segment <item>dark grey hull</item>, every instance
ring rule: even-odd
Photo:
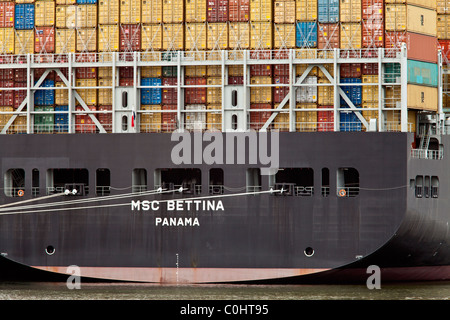
[[[308,196],[278,195],[268,193],[235,195],[248,191],[239,189],[248,185],[246,169],[264,167],[260,160],[255,164],[174,164],[170,155],[177,142],[171,141],[171,134],[57,135],[21,135],[0,137],[2,175],[12,168],[22,168],[25,173],[24,197],[9,197],[2,193],[1,204],[31,199],[33,168],[39,171],[40,196],[44,196],[48,178],[48,170],[54,168],[85,168],[89,173],[89,194],[84,199],[95,197],[96,170],[104,167],[110,169],[111,196],[124,193],[123,189],[132,185],[132,171],[143,167],[147,173],[146,185],[150,191],[157,184],[155,170],[162,168],[196,168],[201,170],[201,192],[194,194],[151,195],[89,203],[96,208],[73,209],[89,205],[85,203],[65,206],[65,210],[57,211],[51,207],[0,215],[0,251],[5,259],[27,266],[64,275],[71,264],[80,267],[82,276],[98,279],[170,283],[253,282],[349,281],[367,278],[366,268],[371,265],[378,265],[388,280],[427,280],[450,279],[449,213],[450,203],[448,156],[438,161],[411,158],[412,134],[400,133],[279,133],[279,168],[312,168],[314,193]],[[418,175],[439,176],[439,197],[417,198],[409,182]],[[340,168],[356,168],[359,174],[358,194],[354,196],[339,196],[340,189],[337,174]],[[164,200],[199,198],[222,201],[223,209],[186,208],[186,202],[181,210],[167,210]],[[223,195],[210,195],[208,190],[210,168],[222,168],[224,173],[223,185],[227,187]],[[131,201],[159,200],[162,204],[158,210],[132,210]],[[259,191],[270,190],[270,178],[262,174]],[[163,225],[164,218],[177,218],[176,226]],[[14,267],[4,262],[5,274],[15,275]],[[84,197],[63,197],[57,200],[50,198],[42,202],[80,199]],[[328,168],[329,181],[324,182],[322,168]],[[442,136],[444,148],[449,145],[448,137]],[[323,184],[329,188],[329,194],[324,197]],[[55,249],[51,255],[45,250],[50,246]]]

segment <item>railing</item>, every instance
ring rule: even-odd
[[[111,187],[109,186],[96,186],[96,195],[99,196],[103,196],[110,195],[111,189]]]
[[[427,159],[438,160],[443,159],[443,150],[435,150],[415,149],[411,149],[411,156],[412,158],[423,159]]]
[[[342,198],[349,197],[354,197],[358,195],[359,193],[360,188],[358,187],[337,187],[336,193],[338,197],[344,197]]]
[[[224,186],[222,185],[209,185],[209,194],[213,195],[222,194],[224,193]]]

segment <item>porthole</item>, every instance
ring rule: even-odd
[[[308,248],[305,248],[304,253],[307,257],[312,257],[314,254],[314,249],[310,247],[306,247]]]
[[[53,246],[49,245],[45,250],[45,252],[49,255],[53,255],[55,252],[55,248]]]

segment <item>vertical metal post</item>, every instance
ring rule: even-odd
[[[442,57],[442,53],[440,49],[438,52],[438,119],[439,127],[438,125],[439,130],[443,129],[444,127],[445,115],[443,111],[443,103],[442,99],[443,91],[443,74]]]
[[[137,72],[138,74],[137,62],[138,56],[136,51],[134,51],[133,60],[133,78],[134,76],[133,83],[133,93],[134,103],[132,106],[132,112],[131,117],[133,117],[133,115],[137,115],[134,120],[134,126],[133,130],[135,133],[138,132],[137,126],[138,118],[137,116],[138,106],[139,101],[138,96],[138,84],[140,87],[140,75],[139,78]]]
[[[401,132],[407,132],[408,130],[408,124],[407,93],[407,51],[406,44],[402,43],[401,54],[401,108]]]
[[[27,54],[27,132],[28,134],[33,133],[33,128],[32,126],[33,118],[31,115],[32,108],[34,112],[34,104],[33,102],[33,107],[31,101],[32,101],[31,92],[31,88],[34,84],[34,72],[31,72],[31,54]],[[34,103],[34,98],[33,101]]]
[[[74,55],[73,53],[69,53],[68,78],[68,128],[68,133],[71,133],[70,134],[75,132],[74,127],[73,115],[74,107],[73,86],[75,85],[74,80],[73,71],[72,62],[73,64]]]
[[[289,108],[289,131],[291,132],[295,132],[296,130],[296,113],[294,110],[296,107],[296,91],[297,87],[292,86],[295,82],[296,72],[295,73],[294,68],[293,61],[295,52],[292,48],[289,51],[289,95],[290,93],[289,101],[290,99]]]
[[[335,48],[334,50],[333,61],[334,83],[333,81],[334,97],[334,131],[340,131],[340,114],[339,110],[340,106],[340,99],[339,88],[338,84],[340,81],[340,71],[338,67],[337,59],[339,54],[339,49]]]
[[[113,133],[117,132],[116,129],[116,102],[115,104],[116,96],[116,63],[117,53],[115,52],[111,52],[112,58],[112,63],[111,82],[112,90],[111,95],[112,93],[112,131]]]
[[[221,110],[221,132],[225,131],[225,111],[224,113],[225,106],[224,108],[225,102],[225,82],[228,81],[228,68],[225,67],[225,57],[226,51],[222,49],[222,59],[221,68],[222,72],[221,73],[222,77],[221,82],[221,90],[222,94],[221,97],[222,101]]]
[[[181,111],[183,107],[184,103],[184,90],[182,91],[181,85],[183,84],[184,86],[184,73],[181,71],[185,70],[181,68],[181,57],[182,51],[177,51],[177,119],[178,129],[181,129],[183,132],[185,128],[183,118],[182,120],[182,115]]]
[[[243,114],[247,117],[247,110],[251,108],[248,104],[249,99],[250,100],[248,97],[248,86],[247,86],[249,81],[248,78],[249,73],[250,75],[249,68],[250,68],[247,63],[247,60],[249,52],[248,50],[244,50],[243,65],[243,97],[244,95],[243,101],[245,101],[244,106],[242,106],[243,110],[244,110]],[[245,126],[244,129],[247,130],[248,126]],[[247,125],[247,121],[245,121],[245,125]],[[238,119],[238,123],[239,125],[239,121]]]
[[[380,132],[385,130],[384,125],[384,115],[382,109],[384,106],[383,101],[384,103],[382,86],[383,80],[383,74],[382,69],[383,65],[382,62],[382,58],[384,58],[384,53],[383,48],[378,48],[378,124],[377,122],[378,131]]]

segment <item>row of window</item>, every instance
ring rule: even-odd
[[[40,173],[38,169],[33,169],[31,176],[32,187],[31,191],[33,197],[58,193],[75,190],[77,195],[85,195],[94,194],[98,196],[108,195],[111,191],[111,171],[106,168],[96,169],[94,193],[90,190],[89,173],[87,169],[73,169],[59,168],[57,169],[49,169],[45,172],[46,176],[46,189],[43,193],[40,184]],[[202,171],[197,168],[163,168],[154,170],[154,188],[158,189],[160,187],[167,190],[179,190],[182,186],[184,194],[199,194],[203,192],[211,194],[222,194],[228,191],[236,191],[236,188],[228,188],[224,183],[224,171],[220,168],[211,168],[208,173],[209,177],[208,190],[202,190]],[[275,175],[268,176],[268,185],[275,190],[282,190],[282,192],[273,194],[280,196],[314,196],[314,170],[310,168],[280,168]],[[339,168],[336,173],[337,195],[341,197],[353,197],[359,195],[359,172],[353,168]],[[15,168],[7,171],[4,176],[4,185],[5,195],[11,197],[20,197],[25,195],[25,169]],[[147,169],[142,168],[132,169],[132,181],[131,192],[141,192],[149,190]],[[259,168],[249,168],[246,172],[246,185],[245,190],[249,192],[257,192],[262,190],[262,176]],[[321,194],[325,197],[330,196],[330,172],[328,168],[321,168]],[[245,191],[241,188],[240,192]]]
[[[436,176],[427,176],[417,175],[415,179],[410,179],[410,187],[414,189],[416,198],[439,198],[439,178]]]

